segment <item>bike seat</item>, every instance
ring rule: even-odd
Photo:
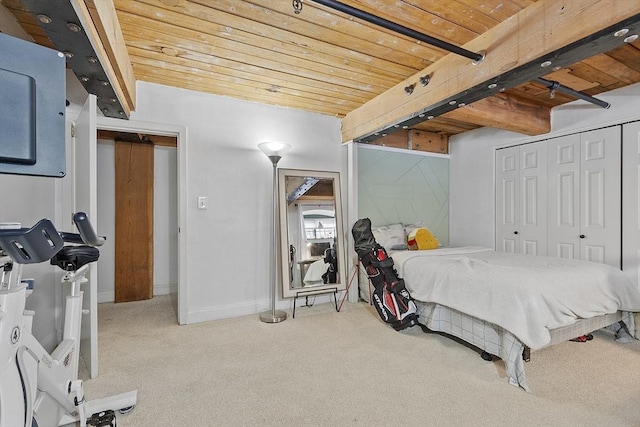
[[[56,265],[65,271],[75,271],[85,265],[98,260],[99,256],[99,250],[94,247],[86,245],[80,245],[78,246],[64,246],[56,255],[51,258],[50,263],[52,265]]]

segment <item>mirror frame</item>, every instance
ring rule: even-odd
[[[310,295],[331,292],[335,288],[339,291],[346,289],[346,283],[348,279],[346,269],[346,250],[343,226],[342,205],[340,176],[339,172],[295,169],[278,169],[278,206],[280,221],[280,259],[281,265],[280,274],[282,293],[283,298],[292,298],[298,296]],[[336,255],[338,263],[338,279],[337,283],[318,285],[306,288],[292,288],[289,270],[289,233],[287,217],[287,198],[285,180],[289,176],[298,177],[310,177],[329,178],[333,179],[333,186],[336,232],[336,244],[338,248]]]

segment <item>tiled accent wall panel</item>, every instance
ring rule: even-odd
[[[448,245],[449,239],[449,158],[369,148],[360,146],[358,150],[358,217],[369,217],[374,225],[381,225],[397,223],[412,224],[420,221],[434,233],[442,245]]]

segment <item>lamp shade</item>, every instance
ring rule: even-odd
[[[277,157],[282,157],[291,147],[290,145],[285,143],[272,141],[264,142],[258,144],[259,149],[268,157],[276,156]]]

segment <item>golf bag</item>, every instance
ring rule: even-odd
[[[367,218],[357,220],[352,229],[355,245],[355,250],[374,288],[373,297],[373,303],[383,321],[389,324],[398,331],[418,324],[418,318],[417,309],[413,299],[405,287],[404,279],[399,278],[395,269],[393,259],[389,257],[384,247],[377,243],[371,229],[371,221]]]

